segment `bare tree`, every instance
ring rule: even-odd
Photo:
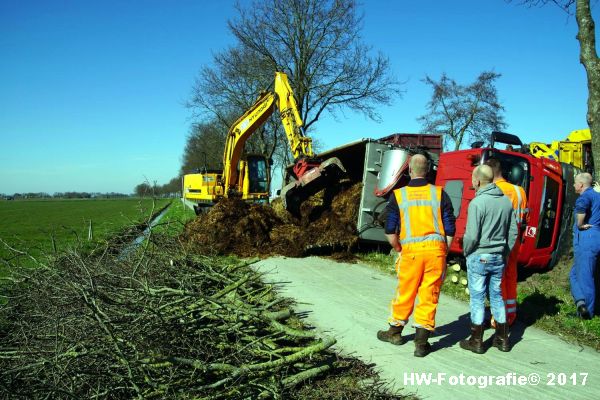
[[[273,84],[274,72],[269,70],[262,63],[261,59],[247,49],[242,47],[229,49],[214,56],[215,67],[203,67],[195,84],[188,106],[194,110],[195,116],[203,120],[209,120],[212,127],[221,132],[221,136],[218,140],[220,144],[220,149],[217,153],[222,157],[227,131],[244,112],[249,109],[261,92]],[[287,142],[279,121],[275,121],[271,119],[256,131],[248,141],[246,145],[246,150],[253,153],[262,154],[269,158],[281,159],[277,154],[284,154],[287,150]],[[193,152],[194,148],[186,148],[185,154]]]
[[[556,5],[570,15],[575,15],[578,26],[578,33],[576,37],[580,46],[580,62],[584,67],[587,75],[588,87],[588,102],[587,121],[592,137],[592,149],[596,179],[600,178],[600,60],[596,49],[595,24],[593,17],[592,17],[590,0],[522,0],[521,3],[533,6],[540,6],[552,3]]]
[[[356,1],[352,0],[271,0],[267,1],[256,1],[248,7],[237,6],[240,18],[229,23],[231,30],[242,45],[259,55],[271,70],[281,69],[290,74],[290,81],[294,89],[306,128],[310,127],[326,109],[333,112],[345,107],[361,112],[372,118],[378,118],[376,105],[389,103],[392,94],[398,93],[398,84],[389,75],[388,59],[381,54],[371,56],[372,48],[362,43],[360,36],[362,25],[362,15],[358,14]]]
[[[501,114],[504,109],[498,100],[495,82],[501,75],[493,72],[482,72],[475,82],[469,85],[461,85],[443,73],[439,81],[437,81],[428,76],[422,81],[432,87],[433,91],[432,97],[427,106],[428,113],[418,118],[424,132],[442,134],[454,143],[454,150],[458,150],[465,140],[480,140],[489,141],[490,131],[503,129],[506,125]],[[446,140],[446,147],[449,147]]]
[[[143,197],[154,196],[154,192],[153,187],[148,182],[144,182],[142,183],[137,185],[134,189],[134,194],[139,197]]]
[[[214,56],[214,66],[203,68],[193,89],[193,94],[189,104],[200,116],[212,115],[227,128],[236,120],[227,116],[239,116],[252,104],[260,90],[273,85],[274,71],[283,71],[287,73],[294,91],[305,129],[309,130],[325,110],[333,114],[344,109],[350,109],[364,114],[373,119],[378,119],[377,106],[389,103],[393,95],[399,95],[399,85],[390,75],[388,59],[381,54],[372,54],[372,49],[361,41],[362,16],[358,14],[356,1],[352,0],[270,0],[236,4],[239,17],[229,22],[229,26],[237,41],[235,46]],[[253,135],[258,147],[263,147],[266,155],[275,156],[288,152],[286,139],[278,121]]]
[[[218,123],[214,122],[194,124],[191,128],[186,140],[186,144],[182,158],[181,175],[199,170],[204,168],[211,169],[221,169],[226,130],[224,131]]]

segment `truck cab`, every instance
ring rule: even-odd
[[[492,146],[485,148],[475,148],[444,153],[440,155],[435,184],[443,187],[451,199],[454,209],[457,231],[449,253],[455,256],[462,256],[462,240],[466,226],[468,204],[475,196],[475,191],[471,184],[472,169],[493,157],[500,160],[504,178],[508,181],[524,188],[528,198],[528,213],[526,222],[522,228],[521,247],[518,259],[519,264],[528,268],[543,268],[553,265],[570,246],[573,207],[576,196],[572,184],[577,170],[569,165],[545,158],[537,158],[532,155],[512,150],[502,150],[492,147],[497,140],[492,140]],[[508,140],[510,146],[517,144],[522,146],[520,140],[512,135],[508,137],[496,134],[495,139]]]

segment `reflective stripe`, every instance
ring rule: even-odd
[[[506,312],[509,313],[516,313],[516,309],[517,311],[516,307],[512,308],[506,308]]]
[[[516,304],[516,300],[514,299],[508,299],[504,302],[507,304]]]
[[[433,202],[428,200],[415,200],[405,201],[403,200],[402,206],[398,206],[405,211],[408,211],[408,208],[412,206],[433,206],[437,205],[437,202]]]
[[[421,242],[428,241],[432,241],[445,242],[445,238],[440,234],[432,234],[420,237],[416,237],[406,238],[400,241],[402,245]]]
[[[517,211],[518,223],[520,226],[523,222],[523,213],[521,207],[522,199],[519,186],[513,184],[513,187],[516,192],[518,201],[517,204]]]
[[[436,186],[432,185],[430,185],[430,190],[431,202],[430,200],[432,210],[433,224],[434,230],[438,235],[441,233],[438,221],[437,210],[441,209],[440,208],[440,205],[437,200],[437,193]]]
[[[412,237],[411,230],[410,217],[410,213],[407,206],[407,208],[404,208],[403,206],[399,206],[403,209],[404,213],[404,221],[402,221],[402,227],[404,228],[407,239],[408,238]],[[406,201],[408,197],[407,194],[406,187],[401,187],[400,191],[402,198],[402,205]]]

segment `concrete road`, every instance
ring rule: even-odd
[[[469,304],[441,295],[436,320],[436,335],[430,339],[435,351],[425,358],[413,357],[414,344],[409,342],[401,346],[395,346],[376,340],[376,330],[387,329],[388,306],[397,286],[395,278],[362,265],[341,263],[315,257],[300,259],[278,257],[260,261],[254,266],[265,274],[266,282],[278,282],[280,294],[297,300],[297,311],[308,311],[307,322],[323,334],[337,338],[336,348],[341,354],[352,355],[368,363],[374,363],[381,377],[392,384],[393,389],[427,399],[600,399],[600,354],[590,348],[569,344],[554,336],[537,329],[517,324],[511,332],[512,351],[505,354],[492,347],[482,356],[460,349],[458,342],[469,335]],[[404,330],[410,340],[414,339],[414,329],[411,325]],[[484,338],[491,343],[492,330],[487,330]]]

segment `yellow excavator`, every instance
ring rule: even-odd
[[[579,169],[586,172],[593,173],[594,166],[593,163],[591,143],[591,134],[589,129],[573,130],[564,141],[554,141],[550,144],[539,142],[533,142],[529,144],[529,151],[534,157],[541,158],[548,158],[565,163],[570,164]]]
[[[268,202],[270,188],[270,161],[263,155],[251,154],[243,155],[244,145],[249,138],[272,114],[278,108],[294,161],[293,171],[294,179],[282,189],[281,194],[285,207],[294,215],[298,215],[301,202],[327,185],[331,179],[335,179],[346,171],[338,158],[332,157],[323,162],[314,156],[311,138],[304,135],[303,124],[287,75],[282,72],[275,72],[274,90],[262,92],[254,103],[230,128],[227,135],[223,159],[223,171],[205,169],[198,173],[183,175],[183,200],[198,213],[225,197],[237,196],[244,200],[256,202]]]
[[[182,179],[183,195],[184,202],[198,214],[207,210],[222,198],[237,195],[244,200],[256,202],[268,202],[269,195],[270,175],[269,161],[262,155],[254,154],[246,154],[238,162],[237,178],[234,184],[230,186],[230,190],[226,192],[224,182],[224,172],[220,170],[212,170],[205,167],[197,172],[184,175]]]

